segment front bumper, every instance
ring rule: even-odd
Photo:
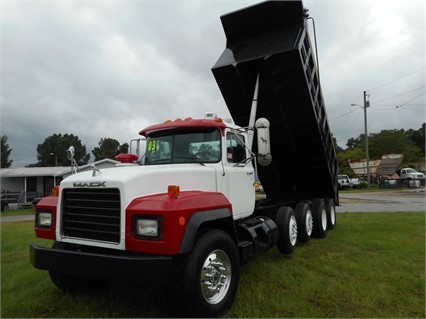
[[[30,259],[31,263],[35,268],[45,270],[61,273],[73,276],[106,281],[128,281],[149,284],[165,284],[170,283],[175,273],[176,268],[176,260],[170,256],[140,255],[118,255],[102,253],[97,253],[68,250],[60,248],[45,248],[32,243],[30,246]]]

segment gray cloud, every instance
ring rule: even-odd
[[[214,111],[226,118],[229,114],[211,73],[210,69],[223,50],[226,42],[220,21],[220,15],[252,4],[259,1],[197,1],[49,2],[36,1],[32,2],[8,2],[3,4],[2,47],[1,134],[8,135],[12,153],[13,166],[17,167],[36,162],[36,146],[53,133],[71,133],[79,136],[89,153],[102,137],[112,137],[123,143],[137,136],[140,129],[151,124],[180,117],[202,117],[205,112]],[[351,103],[362,104],[362,90],[369,90],[372,106],[369,110],[369,132],[392,128],[419,128],[424,120],[424,94],[403,107],[396,107],[425,91],[425,69],[378,89],[370,90],[424,67],[425,49],[425,7],[422,1],[389,1],[385,3],[371,0],[366,2],[308,1],[304,3],[316,21],[322,87],[332,130],[340,145],[344,146],[347,139],[363,132],[362,109],[357,110],[344,117],[339,116],[352,110]],[[385,99],[424,86],[420,90],[389,100]]]

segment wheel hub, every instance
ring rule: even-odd
[[[310,236],[311,236],[313,228],[313,221],[312,214],[310,210],[309,209],[306,213],[306,233]]]
[[[321,223],[323,230],[326,230],[327,228],[327,213],[325,209],[323,209],[321,213]]]
[[[331,221],[332,225],[334,225],[336,221],[336,213],[335,208],[333,205],[331,208]]]
[[[296,244],[297,238],[297,222],[295,216],[291,216],[289,226],[290,241],[293,246]]]
[[[232,274],[232,269],[230,260],[227,254],[221,250],[215,250],[209,254],[204,262],[201,274],[201,289],[204,299],[210,304],[216,304],[223,300],[226,295],[230,285]]]

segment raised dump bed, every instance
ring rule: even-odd
[[[273,160],[269,166],[258,166],[258,175],[268,198],[297,201],[309,198],[333,198],[338,205],[338,185],[337,181],[338,167],[327,118],[316,64],[306,24],[306,15],[301,1],[270,1],[224,15],[220,18],[227,38],[226,48],[212,69],[214,75],[226,103],[235,123],[240,126],[248,126],[257,75],[259,74],[259,88],[257,112],[256,118],[265,117],[270,121],[271,149]]]

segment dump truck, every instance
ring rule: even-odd
[[[338,203],[337,163],[325,109],[316,62],[308,33],[306,12],[301,1],[268,1],[223,15],[221,19],[227,40],[226,48],[211,70],[234,121],[223,119],[214,112],[208,112],[203,119],[186,118],[170,120],[144,128],[139,132],[146,144],[144,155],[122,154],[116,157],[121,163],[110,169],[93,168],[91,172],[83,172],[72,175],[62,181],[54,196],[44,198],[35,208],[35,236],[53,240],[52,248],[30,243],[30,260],[34,267],[48,271],[52,281],[59,289],[71,293],[102,286],[111,281],[139,283],[139,288],[149,284],[164,284],[174,289],[177,302],[190,316],[221,316],[231,307],[237,295],[241,266],[275,246],[282,254],[291,254],[297,243],[307,243],[311,237],[322,238],[336,225],[335,207]],[[267,197],[256,202],[255,184],[258,177]]]

